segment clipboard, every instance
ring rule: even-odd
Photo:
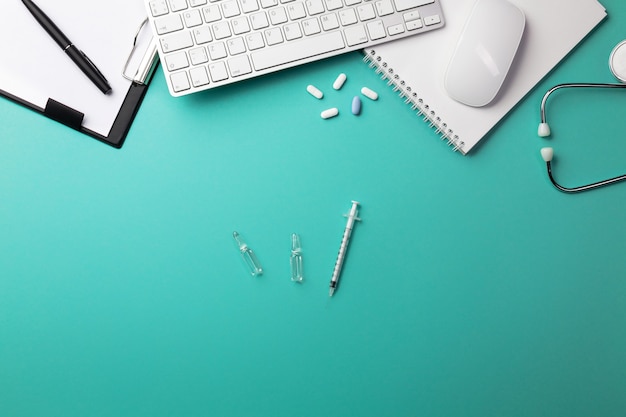
[[[53,2],[39,1],[39,6],[79,48],[85,51],[107,78],[114,89],[110,95],[104,95],[88,80],[35,20],[20,0],[11,0],[5,6],[0,21],[0,35],[5,39],[11,39],[10,45],[0,64],[0,94],[10,100],[111,146],[121,148],[138,111],[158,62],[156,42],[146,24],[146,10],[142,0],[110,0],[104,8],[95,3],[78,0],[57,0]]]

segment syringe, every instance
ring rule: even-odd
[[[329,296],[333,296],[337,286],[342,268],[347,252],[352,231],[356,220],[360,221],[361,219],[357,217],[358,215],[358,210],[359,202],[353,200],[350,212],[346,215],[347,221],[337,258],[330,283],[330,287]]]

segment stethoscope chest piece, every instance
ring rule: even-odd
[[[613,74],[616,78],[622,82],[626,82],[626,40],[624,40],[615,47],[611,53],[609,60],[609,66]]]

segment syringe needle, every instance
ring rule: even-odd
[[[352,201],[352,206],[350,212],[346,215],[347,221],[340,247],[330,284],[329,296],[332,297],[337,287],[342,268],[346,255],[351,235],[356,220],[362,220],[356,216],[358,216],[358,207],[360,203],[356,201]]]

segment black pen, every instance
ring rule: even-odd
[[[105,94],[109,94],[112,90],[108,82],[104,76],[87,56],[71,42],[42,10],[30,0],[22,0],[23,3],[38,22],[61,48],[90,80]]]

